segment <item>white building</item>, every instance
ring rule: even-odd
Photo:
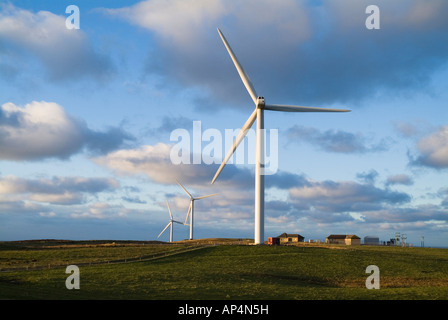
[[[364,244],[367,245],[378,245],[380,244],[379,239],[379,237],[377,236],[365,236],[364,239]]]

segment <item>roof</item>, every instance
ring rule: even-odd
[[[335,235],[333,234],[329,236],[326,238],[331,239],[361,239],[357,236],[355,235],[337,235],[337,234]]]
[[[333,234],[327,237],[329,239],[345,239],[346,237],[346,235],[335,235]]]
[[[280,235],[279,234],[278,238],[293,237],[297,237],[304,238],[304,237],[298,234],[290,234],[284,233]]]

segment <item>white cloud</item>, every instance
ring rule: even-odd
[[[178,45],[186,45],[191,42],[193,38],[197,39],[202,34],[201,30],[205,24],[210,25],[216,19],[221,16],[226,12],[225,5],[219,0],[195,0],[191,1],[175,0],[168,1],[164,0],[149,0],[140,2],[130,7],[118,9],[104,9],[107,13],[121,17],[140,27],[153,31],[166,41],[174,42]]]
[[[237,75],[234,69],[224,62],[228,57],[216,31],[217,27],[221,28],[229,39],[239,58],[248,63],[244,63],[246,70],[260,69],[267,56],[275,58],[274,66],[283,71],[290,68],[288,61],[293,49],[311,35],[309,20],[303,4],[292,0],[282,0],[273,2],[268,0],[249,1],[197,0],[190,1],[174,0],[163,1],[157,0],[146,0],[129,7],[117,9],[102,9],[112,16],[117,16],[152,33],[156,43],[148,59],[147,72],[162,74],[165,79],[169,80],[169,85],[178,84],[196,88],[200,87],[206,99],[198,98],[202,106],[207,99],[207,92],[236,101],[243,95],[237,90],[241,85],[236,81],[227,81]],[[251,60],[243,58],[252,48],[258,55]],[[229,92],[236,93],[229,96]],[[243,98],[247,98],[246,92]],[[270,66],[268,73],[272,70]]]
[[[421,205],[410,208],[392,208],[380,210],[363,212],[363,220],[370,223],[410,223],[429,224],[433,223],[442,226],[447,226],[448,220],[448,210],[445,209],[438,206],[431,205],[425,204],[427,205]]]
[[[416,139],[433,131],[433,127],[426,121],[422,119],[418,119],[410,122],[400,121],[395,121],[393,124],[394,128],[395,128],[401,137],[407,138]]]
[[[119,187],[119,182],[111,178],[96,178],[74,177],[54,177],[51,179],[28,179],[12,176],[0,177],[0,201],[16,202],[23,201],[29,201],[65,205],[79,204],[84,203],[87,195],[94,195],[102,192],[114,190]]]
[[[177,179],[197,184],[206,180],[211,182],[212,166],[182,164],[174,165],[170,159],[171,146],[163,143],[159,143],[154,146],[146,145],[136,149],[124,149],[113,152],[101,157],[94,158],[93,161],[101,165],[105,166],[122,175],[145,175],[155,182],[163,184],[175,184]]]
[[[305,104],[326,104],[359,102],[373,95],[411,91],[429,86],[432,74],[447,61],[446,43],[439,41],[448,24],[443,13],[447,8],[446,1],[399,0],[380,4],[382,29],[371,32],[365,28],[366,8],[371,3],[367,0],[313,2],[285,0],[277,1],[188,1],[173,0],[169,1],[147,0],[126,8],[105,10],[110,14],[120,17],[151,32],[155,37],[157,46],[151,54],[147,71],[164,75],[171,83],[208,90],[214,102],[203,97],[198,98],[199,102],[215,108],[221,107],[216,101],[222,99],[235,106],[250,101],[236,74],[215,29],[220,26],[259,92],[283,103],[298,100]]]
[[[435,168],[440,169],[448,168],[448,126],[443,126],[434,133],[428,136],[423,138],[419,141],[417,145],[420,155],[417,159],[412,162],[415,164],[422,165]]]
[[[291,200],[305,210],[315,210],[328,213],[361,212],[374,209],[382,208],[388,205],[392,204],[396,205],[410,202],[411,198],[408,194],[387,189],[382,189],[375,187],[372,183],[362,184],[350,181],[310,181],[308,185],[304,185],[299,187],[294,187],[289,190]]]
[[[43,217],[55,217],[56,215],[56,213],[52,211],[48,212],[40,212],[39,215]]]
[[[100,79],[111,73],[111,64],[107,56],[102,55],[96,52],[84,31],[67,29],[65,24],[66,16],[60,16],[47,11],[40,11],[36,13],[18,8],[11,4],[1,4],[0,9],[0,39],[2,46],[14,52],[14,56],[21,56],[20,60],[15,62],[11,67],[20,70],[24,61],[31,55],[37,59],[43,66],[52,80],[68,80],[79,77],[90,76]]]
[[[106,203],[102,202],[98,202],[88,207],[78,210],[70,215],[74,218],[84,218],[103,219],[113,217],[126,217],[127,213],[131,211],[119,205],[110,205]]]
[[[295,142],[305,142],[317,147],[325,151],[339,153],[358,153],[379,152],[387,150],[390,144],[387,139],[383,139],[379,142],[374,144],[369,142],[367,137],[360,133],[355,133],[339,130],[329,130],[322,132],[315,128],[295,125],[286,131],[288,135]]]
[[[404,185],[411,185],[414,183],[412,178],[409,175],[405,174],[398,174],[396,175],[388,176],[386,184],[389,185],[399,184]]]
[[[279,33],[282,40],[290,43],[309,34],[308,19],[301,7],[296,1],[290,0],[273,1],[264,0],[234,1],[230,2],[221,0],[193,0],[189,1],[177,0],[144,0],[132,6],[118,9],[104,9],[108,14],[120,17],[132,23],[155,33],[167,44],[189,50],[203,37],[208,34],[211,28],[214,32],[228,15],[233,15],[235,23],[243,28],[243,33],[252,33],[262,27]],[[260,42],[264,39],[255,39]]]
[[[0,159],[15,160],[36,160],[53,157],[65,159],[85,148],[93,152],[106,152],[112,150],[122,144],[124,140],[132,138],[119,128],[111,128],[105,132],[91,131],[84,122],[68,115],[62,107],[56,103],[43,101],[34,101],[21,107],[10,102],[3,104],[0,108]]]
[[[69,117],[65,112],[62,107],[55,103],[43,101],[39,102],[34,101],[22,108],[12,103],[6,103],[1,106],[0,112],[3,116],[3,120],[0,124],[0,158],[7,159],[30,159],[39,158],[43,155],[50,156],[55,156],[63,158],[69,156],[80,149],[83,143],[83,135],[80,129],[80,124]],[[10,119],[9,123],[5,123],[5,119]]]
[[[202,200],[196,204],[199,211],[203,208],[207,208],[207,215],[197,219],[204,220],[219,219],[220,221],[227,219],[246,219],[250,217],[254,201],[253,186],[254,179],[250,169],[240,168],[234,165],[227,165],[219,179],[211,186],[211,181],[219,165],[191,164],[185,164],[173,165],[170,159],[171,145],[159,143],[153,146],[146,145],[136,149],[125,149],[116,151],[100,157],[94,158],[93,161],[114,171],[119,175],[146,177],[158,184],[175,186],[175,194],[168,194],[167,197],[173,210],[185,214],[189,204],[188,196],[177,184],[176,179],[193,195],[200,196],[218,193],[219,195]],[[158,204],[162,208],[167,208],[164,201]]]

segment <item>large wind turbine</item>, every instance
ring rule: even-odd
[[[190,192],[188,192],[184,186],[178,181],[176,180],[179,185],[187,194],[190,198],[190,203],[188,211],[185,222],[184,224],[188,225],[187,224],[188,217],[190,217],[190,221],[189,225],[190,227],[190,238],[188,239],[192,240],[193,238],[193,231],[194,211],[194,201],[217,195],[217,193],[205,196],[197,197],[193,197]]]
[[[287,105],[265,104],[265,100],[263,96],[258,96],[248,76],[237,59],[233,51],[218,27],[218,32],[237,70],[243,83],[255,104],[255,109],[252,113],[249,118],[241,129],[232,146],[217,171],[212,181],[212,185],[216,180],[226,164],[255,121],[257,119],[256,134],[256,147],[255,180],[255,235],[254,240],[255,244],[264,244],[264,176],[262,170],[264,166],[265,140],[264,142],[264,110],[280,111],[287,112],[347,112],[351,110],[339,109],[333,109],[310,107]]]
[[[173,223],[184,224],[181,222],[177,221],[173,219],[173,217],[168,201],[166,201],[167,203],[168,208],[170,216],[170,221],[167,225],[162,231],[159,235],[158,238],[163,234],[168,227],[170,227],[170,242],[174,241],[173,240]]]

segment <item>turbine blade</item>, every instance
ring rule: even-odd
[[[192,207],[192,201],[190,201],[190,203],[186,218],[184,223],[186,226],[188,219],[188,218],[190,214]]]
[[[349,112],[352,110],[342,109],[333,109],[329,108],[311,107],[299,106],[289,105],[265,105],[264,109],[269,110],[275,111],[292,112]]]
[[[214,182],[218,177],[229,159],[231,157],[238,146],[244,138],[251,127],[255,121],[257,117],[257,109],[255,109],[249,118],[241,129],[238,135],[234,141],[232,146],[226,155],[225,159],[223,161],[217,171],[211,183],[212,185]]]
[[[239,62],[234,53],[223,34],[222,33],[218,27],[218,32],[231,58],[239,74],[242,81],[250,95],[255,104],[257,104],[257,97],[258,97],[249,77]]]
[[[171,222],[167,224],[167,225],[159,235],[158,238],[162,235],[171,224]]]
[[[206,198],[217,195],[219,194],[217,193],[209,195],[206,196],[203,196],[195,198],[195,200],[197,200]]]
[[[184,225],[184,223],[174,220],[171,221],[173,222]]]
[[[169,204],[167,199],[166,201],[169,211],[171,221],[173,218],[173,217]]]
[[[181,187],[188,195],[190,198],[191,199],[193,199],[192,195],[188,192],[184,186],[176,179],[177,182]]]

